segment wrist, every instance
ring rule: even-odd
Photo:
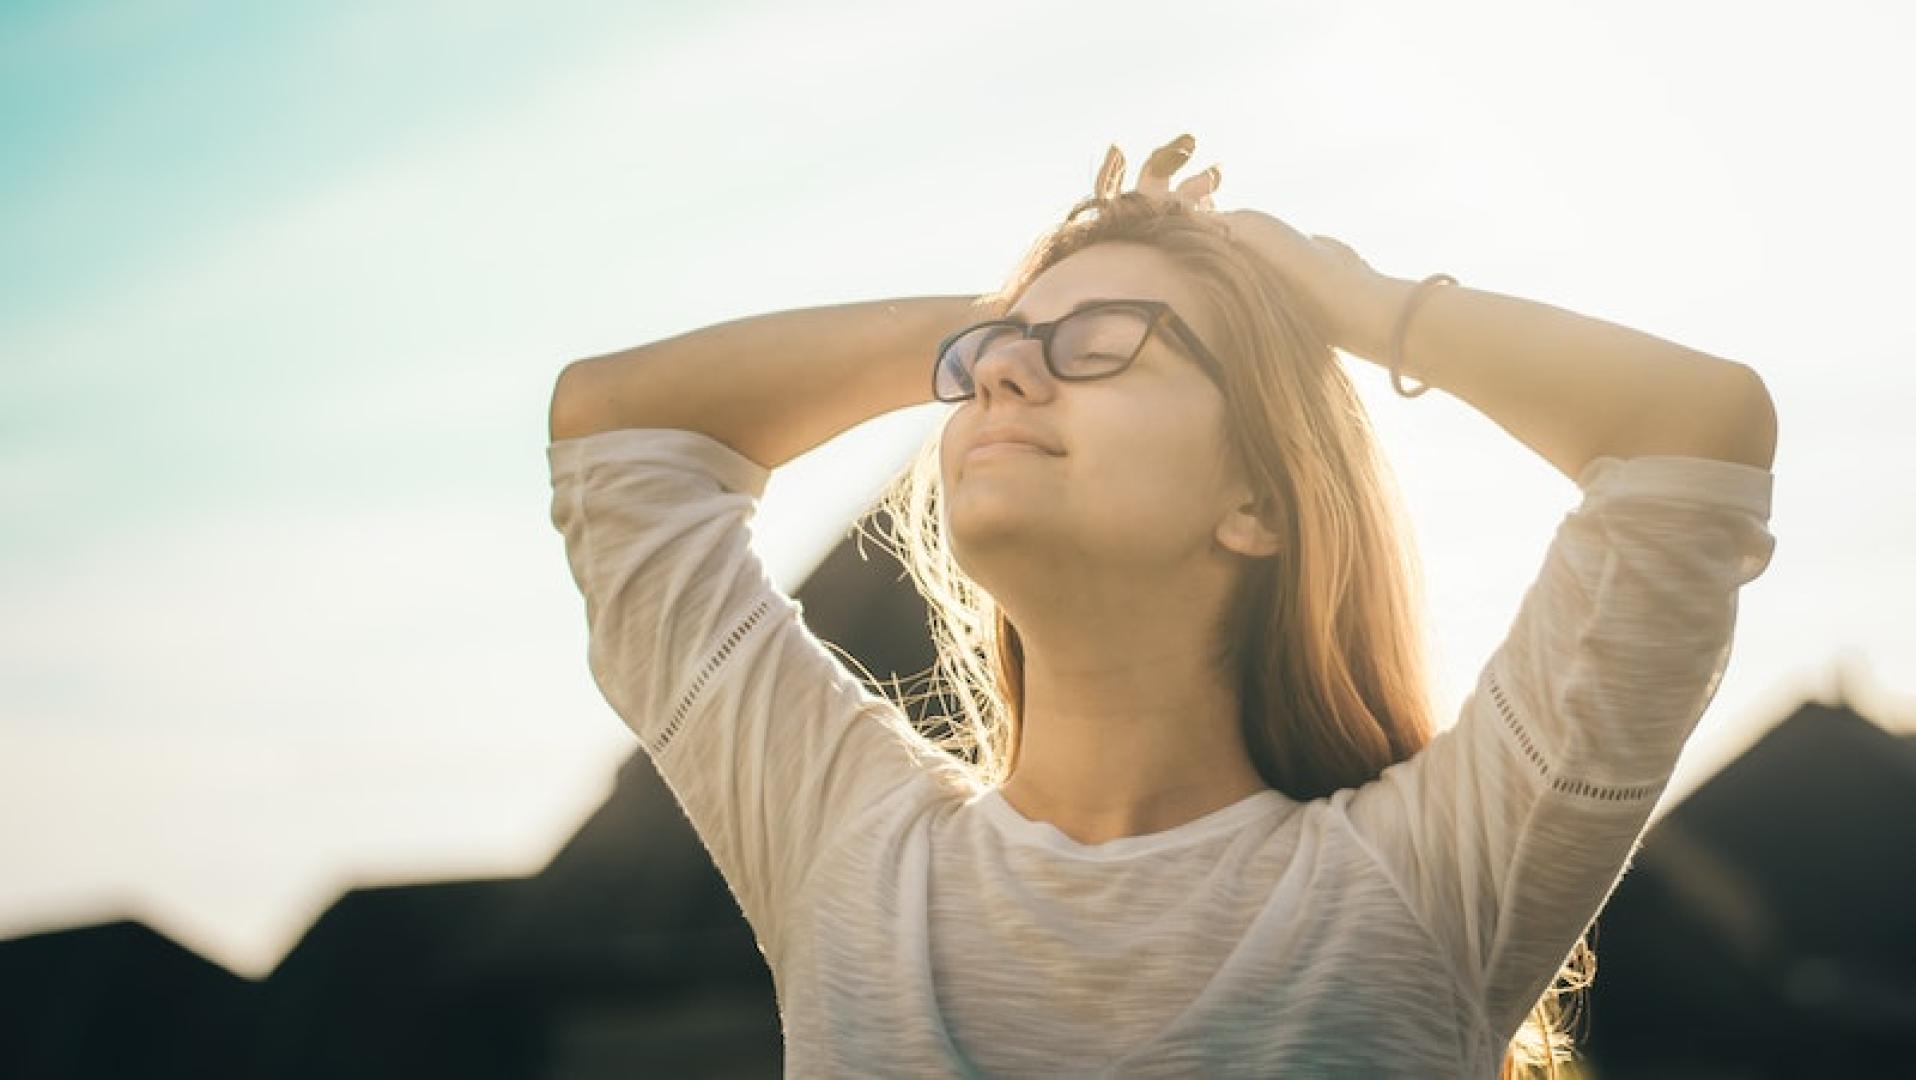
[[[1378,365],[1388,367],[1390,339],[1397,320],[1416,285],[1416,281],[1378,274],[1369,279],[1367,287],[1362,290],[1355,321],[1343,336],[1347,339],[1334,343],[1342,350]]]

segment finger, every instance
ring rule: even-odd
[[[1186,179],[1177,186],[1176,193],[1180,198],[1193,201],[1210,195],[1216,191],[1221,178],[1221,173],[1218,167],[1214,165],[1204,171]]]
[[[1194,136],[1182,135],[1152,152],[1140,172],[1137,189],[1142,193],[1165,196],[1170,194],[1169,177],[1187,162],[1195,146]]]
[[[1122,153],[1114,143],[1109,147],[1094,180],[1094,193],[1098,198],[1109,199],[1114,198],[1121,192],[1124,172],[1124,161]]]

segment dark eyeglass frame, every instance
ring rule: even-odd
[[[1195,359],[1222,392],[1225,388],[1224,366],[1203,343],[1193,328],[1166,301],[1151,299],[1113,299],[1088,302],[1055,320],[1030,324],[1015,318],[988,320],[967,326],[948,335],[939,345],[934,355],[932,385],[934,399],[952,404],[976,398],[975,378],[971,393],[960,397],[943,397],[938,394],[938,378],[946,352],[960,338],[982,328],[1000,326],[1011,328],[1023,338],[1036,338],[1040,343],[1045,366],[1051,376],[1062,381],[1094,381],[1113,377],[1129,369],[1160,325],[1167,326],[1186,352]],[[1119,366],[1093,374],[1066,374],[1061,372],[1053,359],[1051,343],[1060,324],[1075,317],[1112,308],[1147,312],[1146,329],[1132,354]]]

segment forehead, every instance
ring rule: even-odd
[[[1202,299],[1185,281],[1169,258],[1151,246],[1129,242],[1107,242],[1094,245],[1066,257],[1037,276],[1006,315],[1029,322],[1049,321],[1068,313],[1077,303],[1092,299],[1150,299],[1168,301],[1182,316],[1196,323],[1202,321]]]

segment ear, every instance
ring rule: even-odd
[[[1275,554],[1280,550],[1280,538],[1269,527],[1256,499],[1243,492],[1243,498],[1221,518],[1215,530],[1215,540],[1227,550],[1249,557],[1263,557]]]

